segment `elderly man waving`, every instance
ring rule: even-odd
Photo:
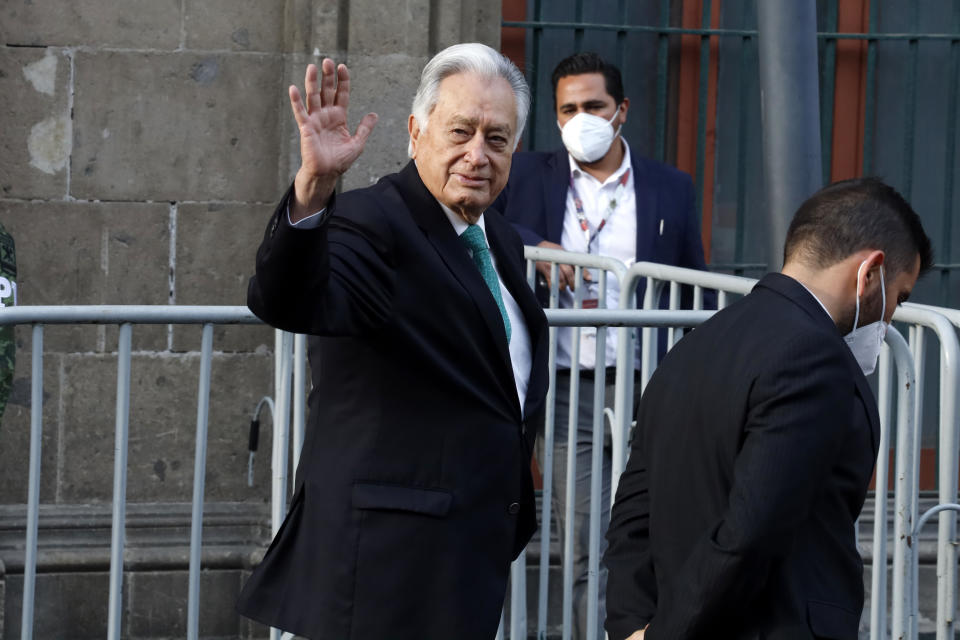
[[[541,407],[547,387],[545,317],[524,279],[521,239],[498,213],[485,213],[505,184],[531,99],[522,75],[506,58],[483,44],[461,44],[440,52],[424,68],[408,124],[410,164],[371,187],[334,195],[334,184],[360,154],[377,116],[368,113],[352,136],[345,123],[351,82],[347,68],[328,59],[306,70],[306,100],[291,86],[290,101],[300,130],[302,165],[268,225],[248,291],[249,308],[272,326],[311,335],[310,352],[314,387],[310,397],[310,422],[298,473],[298,485],[286,521],[240,596],[239,612],[265,623],[312,639],[491,639],[496,632],[511,560],[523,549],[537,525],[529,463],[535,427],[527,422]]]

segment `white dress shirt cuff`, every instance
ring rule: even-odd
[[[326,207],[315,213],[302,219],[295,223],[291,221],[290,216],[289,204],[287,207],[286,216],[287,223],[293,228],[307,230],[317,228],[324,219],[323,214],[327,211]]]

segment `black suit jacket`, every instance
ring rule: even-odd
[[[535,430],[523,422],[537,413],[547,390],[545,318],[523,277],[522,243],[500,215],[485,215],[487,233],[501,276],[522,309],[530,335],[533,360],[526,405],[521,414],[501,315],[478,270],[436,200],[427,192],[412,161],[400,173],[387,176],[372,187],[345,193],[328,206],[328,219],[316,230],[296,230],[283,223],[289,192],[276,211],[257,255],[257,271],[249,286],[248,305],[265,322],[288,331],[312,334],[310,420],[298,472],[299,484],[283,526],[242,592],[238,608],[246,616],[310,638],[328,640],[493,638],[498,625],[510,562],[522,550],[537,526],[529,461]]]
[[[637,223],[636,228],[636,260],[706,270],[692,180],[686,173],[631,152],[631,161],[634,183]],[[552,152],[523,152],[514,154],[508,184],[494,205],[513,223],[525,244],[534,246],[544,240],[560,244],[570,178],[570,167],[567,151],[562,148]],[[638,304],[642,304],[646,281],[642,279],[637,291]],[[715,308],[715,294],[711,291],[705,300],[705,308]],[[689,308],[692,299],[688,291],[685,307]],[[668,303],[668,292],[661,300]]]
[[[767,274],[749,294],[690,333],[665,357],[643,394],[638,416],[638,433],[613,506],[605,563],[609,569],[606,627],[612,639],[619,640],[650,623],[647,640],[687,640],[716,637],[786,639],[819,637],[856,640],[863,599],[862,562],[856,547],[854,524],[863,504],[877,454],[879,423],[875,400],[858,365],[829,316],[801,284],[782,274]]]

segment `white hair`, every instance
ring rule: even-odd
[[[428,120],[437,103],[440,84],[446,77],[460,73],[473,73],[488,79],[503,78],[510,84],[516,103],[517,120],[514,142],[517,146],[529,112],[531,99],[529,89],[523,75],[509,59],[488,46],[480,43],[464,43],[448,47],[435,55],[423,69],[420,82],[412,106],[412,114],[422,132],[426,130]],[[412,139],[408,145],[408,155],[412,157],[414,153]]]

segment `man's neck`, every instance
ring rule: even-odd
[[[624,154],[624,145],[620,136],[617,136],[606,154],[600,159],[592,163],[587,163],[576,161],[580,169],[592,176],[602,183],[610,177],[620,166],[623,160]]]

